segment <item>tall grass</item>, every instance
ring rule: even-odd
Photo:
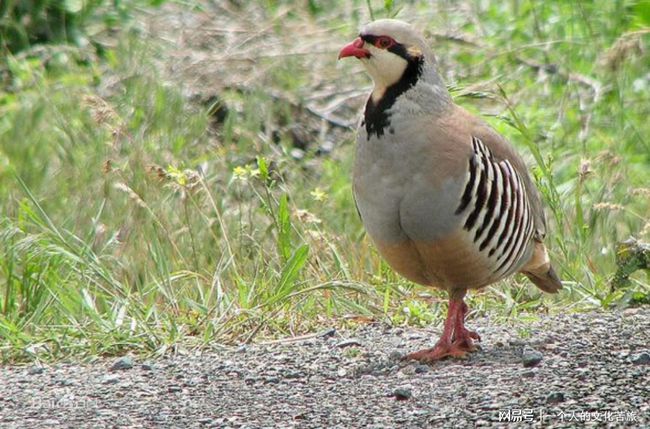
[[[292,100],[302,98],[318,73],[292,57],[263,60],[267,78],[246,88],[226,88],[218,97],[229,108],[225,119],[209,115],[214,106],[200,106],[182,96],[182,84],[160,73],[155,58],[165,57],[164,45],[156,41],[140,42],[124,33],[101,61],[82,49],[50,47],[43,56],[9,56],[3,61],[4,91],[0,95],[0,355],[7,360],[112,354],[130,350],[162,354],[174,346],[197,347],[219,342],[251,341],[271,335],[290,335],[337,323],[353,323],[373,318],[389,318],[395,323],[431,323],[443,317],[445,296],[439,291],[416,288],[392,272],[375,252],[365,236],[352,202],[349,175],[354,148],[352,132],[313,133],[299,157],[287,127],[297,122],[310,126]],[[567,286],[559,297],[545,296],[518,277],[471,296],[470,305],[479,313],[489,313],[503,319],[527,313],[633,304],[629,296],[648,298],[648,277],[638,272],[625,289],[610,288],[615,269],[615,244],[631,235],[647,240],[650,184],[648,40],[643,13],[635,4],[604,2],[468,2],[470,13],[451,2],[433,11],[423,3],[410,6],[395,1],[386,11],[377,6],[374,12],[426,20],[443,71],[458,102],[482,115],[526,154],[548,206],[550,248]],[[287,8],[297,11],[288,20],[315,19],[322,28],[338,28],[312,37],[340,38],[341,43],[356,32],[338,13],[273,2],[262,8],[270,19]],[[333,152],[323,156],[316,147],[332,135],[340,141]],[[359,22],[368,10],[364,2],[340,2],[357,11]],[[364,82],[356,67],[354,77],[345,81]],[[335,70],[335,51],[329,67]],[[338,69],[347,79],[351,71]]]

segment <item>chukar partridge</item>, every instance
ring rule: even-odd
[[[543,241],[545,234],[545,220],[540,197],[522,159],[505,139],[483,121],[454,103],[436,69],[436,60],[422,36],[409,25],[398,20],[377,20],[363,27],[358,38],[340,50],[339,58],[354,57],[360,60],[375,83],[358,130],[358,141],[353,176],[353,191],[360,216],[367,232],[380,253],[394,270],[414,282],[447,290],[450,299],[442,336],[432,348],[409,354],[407,358],[430,362],[447,356],[461,357],[477,348],[474,343],[480,336],[464,327],[467,306],[463,300],[467,290],[481,288],[517,272],[523,273],[544,292],[556,293],[562,286],[550,263]]]

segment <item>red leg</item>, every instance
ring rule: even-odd
[[[469,352],[475,351],[476,347],[473,343],[473,339],[481,341],[477,333],[467,330],[464,326],[464,318],[468,309],[462,298],[458,299],[451,298],[449,304],[449,308],[442,335],[433,348],[426,349],[406,355],[405,359],[416,360],[423,362],[430,362],[441,359],[448,356],[462,358]]]
[[[476,332],[467,330],[464,325],[464,318],[468,311],[468,306],[462,301],[461,307],[461,311],[458,317],[457,317],[453,335],[453,345],[459,349],[471,352],[477,349],[472,340],[480,341],[480,336]]]

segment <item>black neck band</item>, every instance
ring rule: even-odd
[[[387,50],[403,58],[407,61],[407,66],[401,78],[394,84],[388,87],[380,99],[376,102],[372,101],[372,96],[368,99],[365,110],[364,119],[368,140],[373,133],[378,137],[382,136],[390,125],[390,115],[388,111],[393,105],[399,96],[414,86],[422,73],[423,61],[423,56],[413,56],[409,54],[404,46],[400,44],[396,44]]]

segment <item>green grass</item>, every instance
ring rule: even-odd
[[[303,100],[316,72],[340,82],[368,83],[354,63],[335,64],[335,51],[326,61],[328,72],[310,69],[300,57],[263,58],[264,78],[243,90],[231,88],[218,95],[230,110],[223,124],[215,124],[207,109],[183,97],[181,84],[158,71],[152,58],[165,56],[164,45],[152,39],[141,43],[125,29],[99,59],[89,49],[51,46],[32,54],[5,57],[1,62],[0,123],[0,356],[3,361],[93,356],[125,352],[162,353],[174,346],[195,347],[301,333],[327,325],[361,323],[369,318],[386,318],[396,323],[429,324],[444,318],[446,296],[442,292],[415,287],[390,271],[366,238],[352,202],[349,176],[354,149],[352,132],[312,135],[303,159],[295,159],[288,127],[298,122],[310,129],[312,120],[288,100]],[[616,243],[631,236],[648,241],[650,204],[650,67],[647,1],[512,2],[467,2],[472,12],[461,13],[454,1],[433,11],[427,4],[377,3],[374,15],[417,16],[425,25],[457,102],[483,116],[518,147],[529,161],[548,206],[550,254],[567,285],[559,296],[544,296],[522,278],[514,278],[468,297],[475,314],[491,314],[499,320],[543,313],[629,305],[649,299],[648,275],[639,271],[625,288],[613,289]],[[317,37],[348,40],[368,13],[365,1],[344,3],[356,11],[351,18],[336,8],[290,6],[294,3],[270,2],[260,9],[268,19],[289,8],[285,19],[294,23],[309,20],[328,30]],[[325,157],[315,153],[319,143],[326,138],[338,138],[335,150]],[[447,37],[452,28],[463,37]]]

